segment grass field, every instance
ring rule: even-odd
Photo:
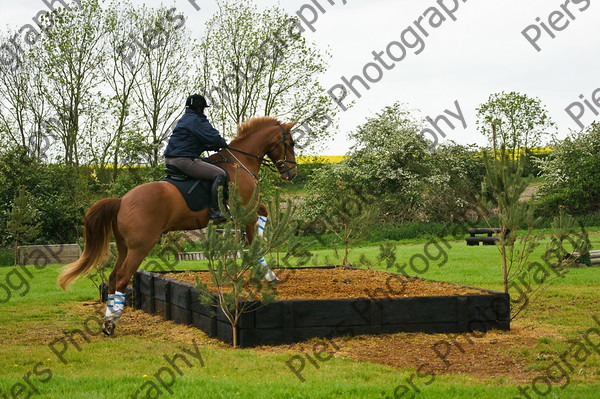
[[[98,320],[102,307],[92,305],[98,294],[89,279],[80,279],[69,292],[60,291],[55,284],[60,266],[50,265],[39,269],[29,266],[24,270],[4,267],[0,269],[0,398],[156,398],[160,397],[189,398],[508,398],[519,397],[518,387],[527,388],[529,397],[566,398],[598,398],[600,394],[600,327],[592,317],[600,318],[600,268],[576,268],[550,285],[537,302],[531,303],[524,315],[513,322],[511,332],[492,332],[481,338],[475,338],[463,355],[453,348],[457,356],[478,353],[477,346],[500,341],[497,351],[492,345],[489,358],[456,358],[456,364],[467,371],[455,372],[453,366],[444,372],[426,373],[418,369],[421,362],[434,361],[420,354],[403,367],[392,367],[381,362],[361,360],[359,353],[370,338],[362,337],[338,341],[340,348],[330,360],[322,361],[311,355],[315,365],[307,360],[302,375],[305,381],[301,382],[285,363],[294,355],[309,356],[314,344],[234,350],[196,330],[128,309],[113,338],[106,338],[99,333]],[[408,262],[407,272],[414,275],[409,263],[415,254],[429,253],[428,267],[423,263],[413,265],[424,272],[421,277],[492,289],[501,289],[501,276],[498,251],[495,247],[468,247],[462,241],[450,243],[442,252],[422,243],[397,246],[399,263]],[[399,347],[389,347],[386,351],[397,353],[398,360],[403,360],[402,343],[448,339],[447,335],[397,334],[389,338]],[[481,369],[494,364],[496,358],[512,358],[519,366],[508,370],[501,376],[479,375],[469,363],[481,363]],[[536,375],[548,375],[548,368],[562,356],[567,358],[572,370],[563,364],[564,373],[554,369],[553,379],[535,380]],[[350,259],[356,262],[361,252],[374,259],[377,247],[353,248]],[[177,269],[202,268],[201,262],[179,262]],[[591,235],[592,246],[600,249],[600,235]],[[333,257],[333,251],[321,250],[318,255]],[[456,340],[467,342],[468,336],[457,336]],[[541,248],[533,256],[540,258]],[[583,341],[586,334],[592,341]]]

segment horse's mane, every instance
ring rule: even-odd
[[[245,122],[241,123],[238,127],[238,131],[236,137],[232,140],[238,140],[248,136],[268,126],[275,126],[281,123],[277,119],[269,116],[253,118]]]

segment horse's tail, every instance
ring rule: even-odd
[[[121,205],[121,199],[109,198],[100,201],[93,205],[88,211],[84,219],[85,239],[85,248],[80,258],[75,262],[65,266],[58,278],[58,283],[62,289],[66,290],[73,281],[82,274],[103,261],[108,250],[113,223],[115,221]]]

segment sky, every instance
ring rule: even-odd
[[[260,9],[277,4],[291,15],[299,15],[303,20],[304,36],[319,48],[331,54],[328,72],[319,78],[326,92],[338,85],[331,93],[339,98],[343,86],[349,94],[341,103],[344,107],[353,102],[353,107],[345,111],[339,108],[338,127],[328,129],[328,137],[318,155],[344,155],[352,144],[347,135],[382,109],[398,101],[405,103],[420,118],[445,116],[452,128],[443,119],[438,119],[439,131],[431,126],[430,139],[434,133],[439,141],[452,140],[461,144],[486,145],[486,139],[478,131],[475,123],[477,106],[485,102],[492,93],[516,91],[541,100],[555,124],[558,138],[563,138],[596,120],[600,120],[600,85],[600,37],[597,32],[597,22],[600,16],[600,4],[587,0],[286,0],[280,2],[255,0]],[[187,18],[186,23],[195,37],[200,38],[206,22],[216,9],[216,0],[131,0],[151,6],[174,6]],[[0,0],[0,27],[18,28],[31,22],[33,17],[55,0]],[[354,92],[342,78],[353,81]],[[368,90],[358,79],[370,86]],[[423,40],[421,45],[414,33]],[[402,48],[407,54],[402,58]]]

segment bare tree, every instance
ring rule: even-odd
[[[0,62],[0,129],[4,134],[6,140],[24,149],[28,148],[28,131],[30,120],[30,116],[27,109],[26,94],[31,89],[30,72],[25,67],[23,57],[21,59],[12,63]]]
[[[185,24],[184,16],[176,13],[176,8],[162,8],[151,10],[138,8],[137,21],[138,25],[146,28],[139,36],[132,38],[139,54],[140,71],[136,76],[135,97],[147,129],[147,135],[149,147],[149,156],[148,163],[153,166],[159,164],[161,147],[170,134],[170,127],[183,108],[186,96],[189,92],[191,79],[191,66],[194,43]]]
[[[309,119],[325,121],[309,129],[313,139],[323,136],[324,129],[330,125],[335,114],[335,108],[318,81],[318,76],[326,71],[325,56],[301,36],[297,20],[276,7],[260,12],[250,3],[225,0],[219,2],[219,11],[208,21],[205,34],[200,45],[200,55],[201,63],[198,84],[212,103],[211,118],[223,133],[235,133],[235,126],[251,117],[268,115],[302,123]]]
[[[37,65],[29,47],[25,45],[24,39],[19,35],[11,35],[13,44],[20,49],[11,60],[3,60],[0,64],[0,131],[6,144],[27,151],[31,156],[39,159],[43,157],[50,143],[46,132],[47,120],[49,116],[49,108],[42,94],[43,81],[44,77]],[[0,42],[7,42],[0,39]]]
[[[136,46],[132,41],[143,29],[136,22],[136,7],[129,3],[115,2],[107,9],[104,23],[107,45],[106,62],[102,72],[103,80],[108,86],[107,118],[104,124],[104,134],[98,145],[91,145],[91,151],[95,154],[94,158],[103,166],[111,160],[113,167],[113,179],[116,177],[123,147],[128,138],[128,133],[139,130],[139,125],[136,118],[133,118],[135,110],[134,105],[134,92],[137,78],[142,68],[141,58]]]
[[[34,48],[36,58],[41,70],[46,76],[44,94],[58,118],[58,122],[51,127],[59,137],[64,148],[63,161],[66,165],[77,166],[80,162],[79,145],[83,134],[92,135],[98,124],[99,107],[103,101],[99,87],[102,81],[100,70],[105,58],[105,54],[103,38],[104,34],[102,19],[103,11],[99,4],[99,0],[90,0],[82,3],[80,8],[58,9],[44,19],[43,29],[45,33]]]

